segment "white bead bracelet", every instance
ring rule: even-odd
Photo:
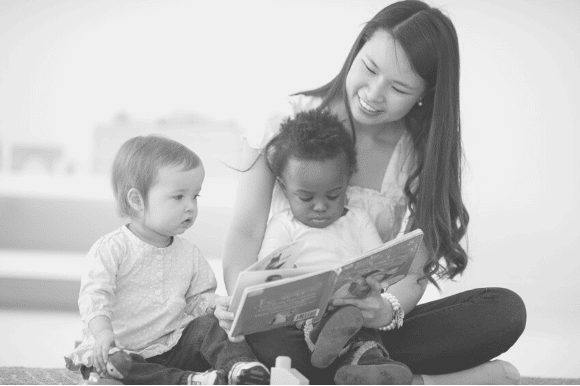
[[[391,306],[393,310],[393,316],[391,322],[387,325],[383,327],[377,328],[381,331],[387,331],[402,327],[403,323],[404,315],[404,311],[397,299],[393,294],[385,292],[385,293],[381,294],[386,303],[388,301]]]

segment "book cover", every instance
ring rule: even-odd
[[[333,270],[327,270],[301,275],[296,277],[245,288],[229,334],[230,338],[241,334],[245,335],[277,328],[293,324],[303,320],[314,318],[321,318],[329,300],[337,272]]]

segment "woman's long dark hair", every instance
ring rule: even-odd
[[[451,20],[439,10],[431,7],[419,0],[405,0],[386,6],[366,24],[353,45],[339,74],[327,84],[319,88],[299,93],[323,98],[321,109],[328,107],[332,101],[342,97],[347,108],[348,116],[354,136],[354,123],[345,89],[346,77],[355,58],[368,39],[378,30],[385,30],[400,44],[407,54],[414,69],[425,81],[427,85],[422,106],[415,105],[405,118],[406,127],[412,138],[417,160],[416,167],[406,182],[404,190],[409,202],[412,215],[412,228],[422,228],[430,259],[424,268],[424,275],[436,285],[433,276],[452,279],[466,268],[468,257],[460,242],[466,233],[469,217],[461,197],[461,172],[462,154],[460,130],[459,89],[459,54],[457,34]]]

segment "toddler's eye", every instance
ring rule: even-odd
[[[308,202],[312,200],[314,198],[312,197],[300,197],[299,195],[299,199],[304,202]]]
[[[333,195],[331,196],[327,196],[328,199],[332,201],[333,201],[339,198],[341,196],[337,195]]]

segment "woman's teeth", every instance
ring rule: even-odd
[[[367,103],[361,98],[359,96],[359,101],[362,107],[366,110],[374,113],[379,111],[371,106]]]

